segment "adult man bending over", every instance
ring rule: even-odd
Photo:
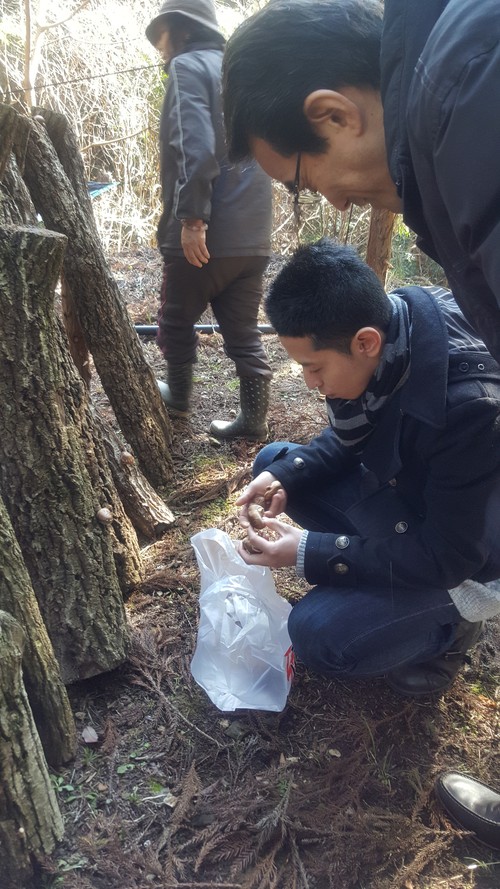
[[[402,212],[407,225],[419,236],[419,247],[443,266],[456,300],[493,355],[500,361],[500,114],[496,113],[500,76],[500,2],[494,0],[385,0],[384,6],[372,0],[274,0],[240,26],[227,43],[223,66],[224,114],[229,152],[233,160],[252,154],[268,174],[292,188],[318,191],[341,211],[356,203]]]

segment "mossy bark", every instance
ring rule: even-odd
[[[76,752],[76,730],[67,694],[46,628],[44,624],[23,557],[3,501],[0,496],[0,609],[10,614],[23,627],[25,638],[23,657],[23,669],[24,683],[47,761],[56,768],[71,759]]]
[[[124,661],[127,651],[128,633],[121,592],[114,561],[112,524],[100,522],[99,511],[107,507],[114,488],[103,452],[94,437],[87,391],[69,355],[63,329],[53,310],[53,289],[60,270],[66,238],[43,229],[6,227],[0,230],[0,401],[2,405],[0,444],[0,486],[65,683],[110,670]]]
[[[172,473],[172,460],[169,448],[172,440],[172,428],[152,371],[145,360],[139,340],[120,297],[119,290],[106,262],[91,212],[82,196],[77,196],[58,156],[64,157],[66,165],[81,166],[81,172],[72,169],[71,175],[83,175],[83,166],[76,141],[64,117],[37,109],[36,119],[21,118],[16,142],[29,136],[29,147],[24,157],[23,176],[34,204],[48,228],[66,235],[68,243],[64,261],[65,282],[73,297],[79,321],[104,389],[110,401],[123,434],[147,479],[155,486],[166,484]],[[57,145],[57,154],[42,119],[42,113]]]
[[[45,759],[22,680],[21,666],[24,635],[22,627],[9,615],[0,610],[0,772],[2,779],[0,786],[0,868],[2,889],[18,889],[30,885],[37,863],[53,851],[57,842],[63,836],[63,823],[48,772]]]

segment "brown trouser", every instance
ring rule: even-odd
[[[195,360],[198,336],[193,326],[210,304],[223,337],[225,354],[235,363],[237,376],[247,377],[260,375],[271,379],[271,372],[257,325],[258,313],[263,290],[263,274],[268,263],[268,257],[238,257],[213,258],[201,269],[191,265],[183,258],[165,258],[161,294],[161,305],[158,317],[159,326],[158,344],[166,360],[174,366]]]

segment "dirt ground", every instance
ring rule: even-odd
[[[219,334],[201,335],[192,420],[174,422],[175,476],[165,498],[176,514],[176,525],[162,538],[143,547],[147,578],[125,603],[134,638],[130,660],[118,671],[69,688],[80,739],[76,760],[53,778],[67,833],[39,879],[42,889],[169,889],[173,887],[212,889],[490,889],[500,886],[500,857],[451,824],[433,796],[434,779],[441,770],[459,767],[490,783],[500,784],[500,622],[491,622],[456,683],[441,699],[416,702],[395,696],[382,679],[367,682],[332,681],[309,673],[299,664],[285,710],[278,714],[244,710],[220,713],[190,675],[190,663],[195,646],[198,617],[199,575],[189,538],[197,531],[214,526],[241,537],[234,501],[250,476],[251,464],[259,446],[240,441],[218,445],[207,434],[211,418],[230,418],[237,411],[238,391],[233,365],[225,358]],[[291,365],[275,336],[264,338],[274,372],[270,425],[272,437],[306,442],[324,426],[322,397],[305,389],[299,369]],[[134,323],[154,323],[161,268],[154,250],[116,257],[112,266]],[[288,569],[275,572],[277,591],[293,604],[306,588]],[[144,350],[158,377],[166,368],[153,340],[144,340]],[[88,744],[81,735],[91,726],[98,742]],[[271,276],[281,263],[276,257],[269,268]],[[97,381],[94,397],[105,400]]]

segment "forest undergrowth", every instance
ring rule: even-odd
[[[258,446],[241,440],[217,446],[207,432],[211,418],[231,416],[238,408],[234,369],[223,353],[221,337],[216,333],[200,338],[192,419],[174,422],[174,478],[165,498],[177,516],[175,526],[159,540],[143,547],[147,578],[126,600],[134,642],[128,663],[119,671],[69,688],[80,738],[77,760],[52,778],[65,821],[66,836],[39,879],[42,889],[134,889],[182,887],[247,889],[495,889],[500,883],[499,857],[451,824],[433,796],[434,777],[444,769],[460,767],[493,784],[499,775],[500,625],[493,620],[456,683],[441,699],[416,702],[397,697],[381,680],[351,682],[322,679],[299,665],[285,711],[277,714],[243,710],[230,713],[219,712],[193,680],[190,669],[198,622],[199,575],[189,538],[206,527],[217,527],[236,537],[241,535],[234,502],[248,478]],[[321,397],[305,388],[298,368],[291,364],[275,336],[265,336],[274,375],[270,420],[271,436],[306,442],[323,427],[324,406]],[[112,266],[134,323],[151,323],[155,318],[160,265],[154,250],[145,249],[115,257]],[[293,604],[306,588],[289,568],[275,572],[277,591]],[[145,355],[159,377],[166,369],[154,340],[144,341]],[[107,399],[94,379],[94,396],[105,409]],[[269,274],[280,265],[276,257]]]

